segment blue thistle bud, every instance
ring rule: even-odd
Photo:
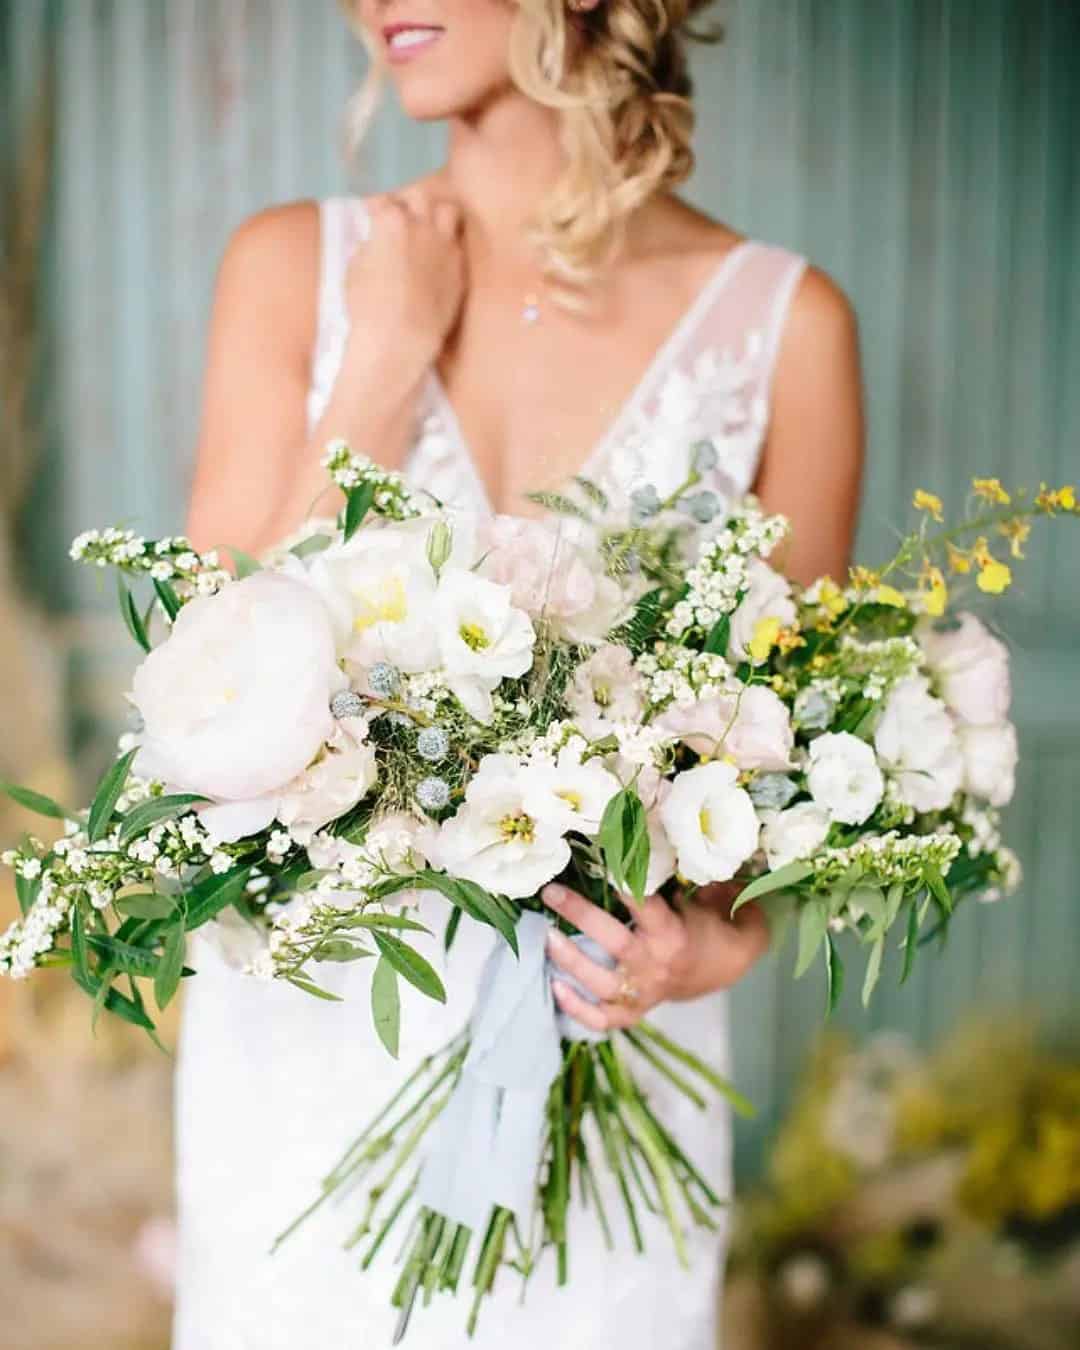
[[[417,737],[417,751],[422,758],[430,762],[435,763],[442,761],[446,756],[449,750],[450,740],[446,731],[440,727],[434,726],[421,729]]]
[[[632,492],[630,496],[631,512],[631,517],[634,523],[640,524],[654,516],[660,511],[660,501],[656,488],[652,485],[645,485]]]
[[[330,709],[333,716],[339,720],[355,717],[362,714],[364,706],[362,698],[354,691],[350,689],[345,689],[334,694],[330,703]]]
[[[708,524],[714,520],[720,509],[720,502],[716,494],[710,491],[704,491],[691,497],[683,499],[681,505],[683,510],[696,521],[702,524]]]
[[[437,777],[429,777],[422,780],[418,785],[416,791],[416,798],[419,804],[426,812],[433,813],[441,810],[448,805],[450,798],[450,789],[445,780]]]
[[[706,474],[715,469],[718,463],[718,454],[714,444],[711,440],[703,440],[696,443],[693,447],[692,468],[697,474]]]
[[[374,694],[381,698],[391,698],[397,693],[400,687],[400,672],[393,666],[386,662],[377,662],[371,668],[368,674],[368,684]]]

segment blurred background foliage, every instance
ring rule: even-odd
[[[67,540],[84,526],[131,522],[150,535],[181,527],[194,443],[205,330],[216,263],[229,232],[246,214],[279,200],[382,188],[432,168],[443,149],[441,130],[410,125],[388,105],[359,166],[347,167],[340,150],[341,109],[362,74],[362,57],[329,0],[0,0],[0,774],[75,802],[111,755],[132,657],[105,590],[66,561]],[[1080,459],[1080,4],[1053,0],[730,0],[727,43],[698,54],[699,164],[689,195],[743,231],[803,251],[848,289],[861,319],[869,395],[871,451],[859,552],[868,563],[884,555],[916,485],[938,492],[957,509],[975,472],[1020,485],[1076,478]],[[0,1297],[20,1350],[84,1343],[119,1349],[162,1344],[168,1309],[159,1281],[168,1261],[168,1060],[113,1026],[89,1034],[85,1006],[48,979],[35,989],[0,987]],[[931,1046],[972,1010],[1032,1016],[1048,1038],[1065,1041],[1078,1026],[1080,717],[1073,694],[1080,655],[1080,537],[1063,527],[1039,537],[995,619],[1014,648],[1023,767],[1008,827],[1027,871],[1022,894],[994,912],[971,905],[938,958],[923,962],[902,992],[886,982],[868,1015],[849,997],[838,1022],[858,1039],[878,1027],[902,1028],[916,1045]],[[740,1138],[740,1172],[753,1179],[819,1029],[823,993],[811,978],[793,986],[788,956],[765,963],[734,997],[738,1082],[763,1110]],[[14,840],[29,821],[0,805],[1,836]],[[862,1328],[861,1350],[889,1332]],[[15,910],[3,891],[0,918]]]

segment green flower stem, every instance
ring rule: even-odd
[[[550,1236],[556,1247],[558,1284],[563,1286],[568,1280],[568,1256],[566,1238],[566,1217],[569,1200],[569,1145],[565,1106],[565,1086],[566,1066],[553,1084],[550,1095],[550,1137],[552,1156],[549,1189],[549,1202],[545,1209]]]
[[[507,1230],[511,1217],[510,1211],[500,1208],[494,1215],[478,1264],[475,1281],[476,1292],[467,1324],[467,1334],[471,1337],[475,1331],[482,1299],[492,1288],[498,1267],[501,1262]]]
[[[631,1029],[623,1033],[628,1042],[663,1076],[695,1105],[700,1109],[705,1110],[707,1105],[705,1098],[683,1077],[679,1073],[664,1062],[661,1058],[646,1042],[643,1038],[636,1036]]]
[[[686,1048],[673,1041],[650,1022],[641,1022],[633,1029],[638,1036],[646,1038],[667,1055],[689,1069],[727,1099],[734,1109],[741,1115],[752,1117],[756,1114],[756,1109],[750,1101],[735,1089],[731,1082]]]
[[[616,1137],[615,1129],[602,1088],[597,1084],[594,1089],[593,1108],[608,1164],[616,1178],[623,1200],[635,1248],[640,1255],[645,1252],[645,1246],[635,1204],[622,1162],[620,1150]]]
[[[584,1193],[584,1203],[591,1199],[595,1206],[598,1221],[608,1250],[613,1251],[615,1246],[613,1235],[590,1158],[584,1140],[580,1140],[578,1158]]]
[[[413,1176],[409,1184],[399,1197],[394,1206],[386,1218],[361,1262],[361,1270],[367,1270],[415,1192],[419,1181],[419,1170]]]

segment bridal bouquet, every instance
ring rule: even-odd
[[[886,567],[798,590],[766,561],[787,530],[750,500],[728,507],[701,485],[717,453],[706,441],[694,448],[688,480],[666,499],[644,485],[621,516],[596,485],[580,479],[566,496],[540,496],[546,520],[460,518],[336,442],[324,462],[347,506],[259,561],[235,553],[235,576],[179,538],[150,541],[116,528],[79,536],[73,557],[117,572],[121,611],[144,655],[129,696],[139,719],[86,811],[74,812],[12,785],[15,800],[63,824],[55,843],[30,838],[8,854],[23,915],[0,940],[0,972],[23,978],[36,967],[64,966],[96,1005],[155,1033],[147,996],[165,1008],[185,975],[188,935],[212,921],[244,927],[252,977],[284,980],[320,998],[319,964],[371,958],[373,1026],[390,1054],[398,1054],[401,979],[443,1001],[440,975],[409,939],[421,926],[407,902],[420,889],[445,898],[448,945],[465,915],[499,934],[468,1028],[449,1027],[446,1049],[424,1062],[329,1174],[313,1208],[365,1180],[369,1198],[354,1235],[368,1265],[404,1213],[415,1215],[395,1296],[403,1332],[416,1301],[458,1289],[468,1264],[477,1308],[504,1263],[528,1276],[540,1248],[552,1244],[567,1279],[569,1197],[575,1184],[600,1209],[599,1169],[613,1173],[634,1243],[641,1248],[639,1205],[662,1214],[681,1255],[686,1223],[710,1225],[722,1201],[652,1108],[634,1073],[640,1059],[703,1107],[707,1088],[749,1108],[706,1063],[647,1024],[600,1039],[553,1008],[540,888],[560,879],[626,922],[647,893],[678,907],[711,882],[745,883],[736,904],[763,898],[796,918],[800,975],[823,953],[831,1006],[841,993],[844,947],[866,952],[863,997],[870,998],[892,932],[902,933],[904,972],[965,895],[995,896],[1015,886],[1019,867],[999,838],[998,811],[1011,795],[1016,757],[1006,647],[971,613],[945,619],[950,576],[993,595],[1011,576],[989,541],[1002,538],[1017,557],[1034,518],[1078,512],[1073,488],[1010,497],[996,480],[978,480],[964,519],[947,528],[932,494],[916,494],[922,518]]]

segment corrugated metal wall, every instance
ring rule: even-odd
[[[831,271],[852,294],[863,322],[873,451],[860,535],[863,556],[879,556],[916,483],[958,502],[973,471],[1021,482],[1076,476],[1080,457],[1080,5],[1058,0],[744,0],[729,6],[730,42],[698,60],[701,136],[694,198],[746,231],[797,248]],[[360,56],[329,0],[8,0],[0,27],[4,106],[13,115],[29,106],[47,56],[56,63],[57,171],[49,285],[48,458],[42,469],[29,546],[58,608],[95,601],[63,561],[64,539],[87,524],[133,519],[148,531],[174,529],[181,519],[197,411],[203,337],[214,268],[229,230],[250,211],[276,200],[341,191],[349,181],[337,151],[340,110],[361,69]],[[1018,706],[1025,760],[1012,828],[1029,871],[1024,896],[998,912],[965,914],[942,960],[926,963],[903,993],[883,993],[869,1019],[931,1038],[975,1003],[1034,1004],[1056,1023],[1067,1019],[1080,955],[1078,812],[1080,721],[1073,696],[1080,670],[1080,531],[1063,529],[1038,544],[1002,620],[1017,644]],[[766,964],[736,996],[740,1082],[772,1114],[818,1020],[821,990]],[[388,108],[370,147],[366,184],[380,187],[427,170],[438,160],[441,132],[407,125]],[[73,708],[88,707],[115,689],[111,624],[78,630],[73,657]],[[747,1136],[744,1160],[753,1163],[762,1127]],[[868,1024],[853,1005],[842,1016],[854,1026]]]

